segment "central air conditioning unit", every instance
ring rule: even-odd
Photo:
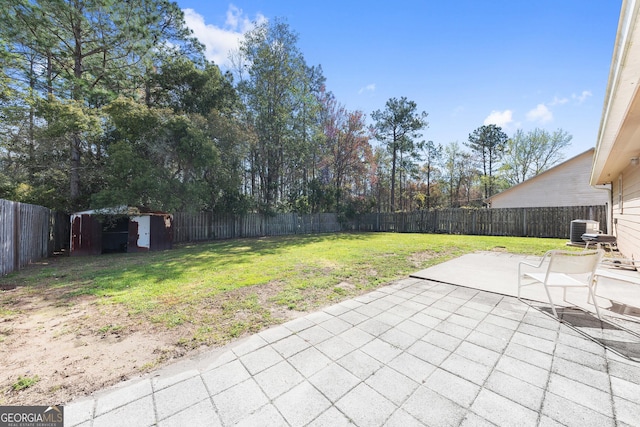
[[[591,234],[596,234],[600,232],[599,225],[599,221],[587,220],[572,220],[570,228],[570,239],[571,243],[575,243],[584,244],[585,242],[583,241],[581,236],[586,233]]]

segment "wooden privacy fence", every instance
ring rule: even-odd
[[[267,216],[255,213],[251,213],[240,216],[216,215],[208,212],[194,213],[177,212],[173,218],[174,243],[193,241],[211,240],[235,238],[302,234],[339,232],[343,230],[336,213],[306,214],[285,213]]]
[[[601,230],[606,233],[606,206],[578,206],[573,207],[477,209],[449,209],[403,213],[363,214],[354,220],[340,223],[336,213],[306,214],[285,213],[269,216],[253,213],[237,216],[215,215],[211,213],[175,213],[173,219],[174,243],[235,238],[318,233],[331,233],[343,231],[400,232],[509,236],[569,238],[571,220],[579,219],[599,221]],[[5,275],[30,263],[69,246],[69,216],[40,206],[13,202],[0,199],[0,275]]]
[[[5,275],[41,258],[47,257],[68,246],[69,234],[69,216],[40,206],[8,201],[0,198],[0,275]]]
[[[174,243],[235,238],[317,233],[327,233],[344,231],[402,232],[534,237],[569,238],[571,220],[584,219],[599,221],[601,230],[606,233],[606,206],[595,206],[553,207],[540,208],[461,209],[446,209],[405,213],[382,213],[364,214],[351,221],[341,223],[336,213],[312,214],[300,214],[288,213],[269,216],[253,213],[236,217],[215,215],[210,213],[174,213]]]
[[[559,238],[569,238],[571,221],[577,219],[595,220],[599,222],[601,230],[606,233],[607,220],[606,205],[586,206],[526,208],[468,209],[447,209],[406,213],[395,213],[365,214],[349,223],[349,229],[356,231],[417,232],[455,234],[503,236]]]

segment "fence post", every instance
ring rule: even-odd
[[[475,235],[476,233],[477,214],[477,210],[474,210],[472,216],[472,234]]]
[[[525,209],[523,209],[523,237],[526,237],[527,235],[527,210]]]
[[[435,210],[433,211],[432,222],[433,226],[431,231],[435,233],[437,230],[438,218],[439,210]]]
[[[13,233],[13,238],[14,260],[13,271],[17,271],[20,267],[20,203],[16,202],[13,204],[14,210]]]

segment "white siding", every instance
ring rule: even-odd
[[[580,206],[592,205],[603,205],[609,201],[608,191],[595,189],[590,186],[590,179],[593,153],[592,149],[579,155],[495,196],[491,197],[491,208],[539,207]]]
[[[629,166],[622,171],[622,206],[620,206],[619,199],[619,179],[613,179],[613,217],[614,221],[613,230],[613,234],[617,236],[617,242],[619,250],[625,257],[639,259],[640,257],[640,166]]]

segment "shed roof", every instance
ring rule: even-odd
[[[123,206],[110,207],[88,210],[72,213],[73,216],[82,215],[124,215],[128,216],[151,215],[168,215],[168,212],[156,211],[143,207],[138,207],[122,205]]]

